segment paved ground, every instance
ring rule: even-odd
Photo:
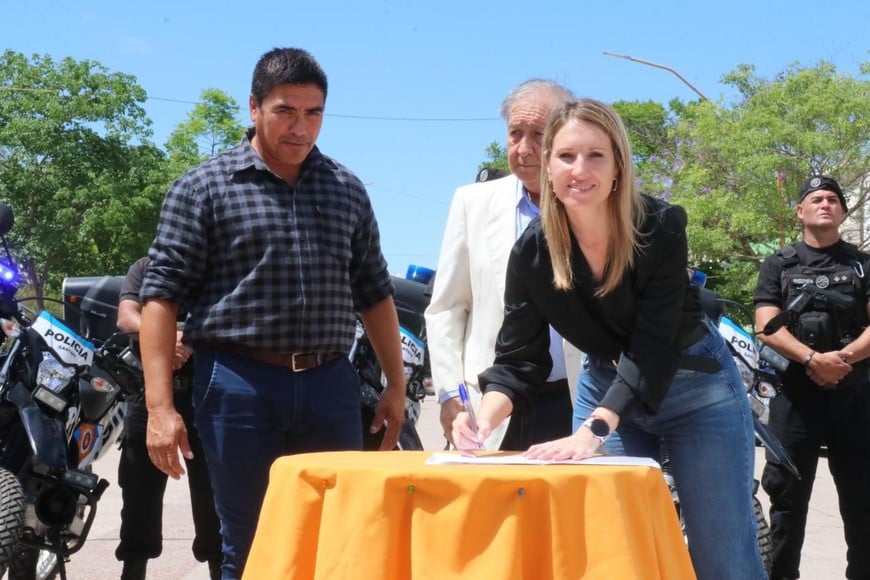
[[[802,567],[803,578],[810,580],[844,578],[845,548],[833,484],[827,468],[827,461],[822,459],[812,501]],[[95,470],[113,483],[101,502],[89,540],[80,552],[74,555],[68,566],[68,575],[71,580],[81,580],[119,578],[121,567],[114,557],[114,550],[118,540],[120,501],[120,490],[116,484],[117,453],[113,452],[100,460],[95,466]],[[164,512],[164,552],[160,558],[152,561],[149,567],[149,577],[158,580],[208,580],[207,565],[198,563],[191,555],[192,527],[187,494],[186,481],[171,481],[167,489]],[[429,397],[424,403],[419,427],[424,446],[428,450],[440,450],[444,442],[438,422],[438,405]],[[763,461],[763,455],[759,450],[755,467],[759,474]],[[767,508],[766,495],[762,492],[758,495]],[[710,524],[715,525],[716,515],[711,511]]]

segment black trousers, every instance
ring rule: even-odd
[[[526,450],[532,445],[572,435],[573,409],[568,381],[563,379],[558,381],[549,382],[534,393],[527,408],[512,414],[505,436],[500,447],[501,450]]]
[[[827,445],[829,467],[837,489],[847,548],[846,579],[870,579],[870,385],[866,384],[844,387],[834,390],[822,390],[814,385],[786,385],[780,395],[771,400],[769,426],[792,457],[802,477],[798,480],[768,454],[762,477],[762,486],[771,498],[770,519],[773,548],[773,564],[770,579],[798,578],[802,545],[804,541],[809,502],[816,473],[821,444]],[[831,570],[831,577],[839,577],[839,572]]]
[[[149,458],[146,446],[146,432],[147,414],[143,397],[129,400],[118,476],[123,502],[121,514],[120,542],[115,553],[118,561],[157,558],[162,552],[162,523],[163,499],[168,476],[156,468]],[[184,420],[194,457],[191,461],[185,460],[195,534],[192,547],[193,556],[199,561],[220,562],[222,558],[220,523],[215,511],[214,502],[203,450],[194,425],[190,388],[175,393],[175,405]]]

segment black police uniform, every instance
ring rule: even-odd
[[[146,560],[158,557],[162,551],[162,523],[163,501],[168,476],[153,465],[146,447],[147,412],[143,395],[129,399],[118,474],[123,503],[121,515],[120,542],[116,550],[116,558],[125,562],[122,580],[144,578]],[[220,567],[222,559],[220,522],[215,512],[212,490],[206,466],[205,455],[194,425],[194,414],[191,397],[193,374],[192,360],[175,373],[174,403],[185,424],[191,449],[194,455],[193,460],[185,460],[195,534],[192,549],[195,559],[209,564],[211,578],[220,578]],[[142,258],[132,265],[122,286],[119,298],[137,300],[148,258]]]
[[[802,479],[795,478],[768,453],[761,483],[771,499],[770,515],[773,545],[772,579],[799,577],[800,552],[804,541],[808,506],[818,463],[818,455],[823,444],[827,446],[830,471],[837,487],[847,546],[847,578],[870,578],[870,384],[867,377],[867,363],[859,364],[836,388],[824,389],[809,379],[803,365],[792,362],[783,376],[783,392],[770,403],[769,426],[796,463]],[[866,309],[870,294],[870,256],[842,240],[827,248],[814,249],[801,242],[778,251],[767,259],[762,266],[754,298],[756,307],[770,305],[784,310],[798,298],[800,285],[811,281],[814,286],[852,296],[855,305],[850,309],[838,298],[839,307],[825,306],[825,300],[808,301],[804,308],[801,322],[789,329],[797,338],[817,352],[836,350],[859,335],[867,323]]]

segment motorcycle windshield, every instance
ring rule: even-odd
[[[735,353],[751,368],[757,368],[758,355],[754,339],[746,330],[728,318],[723,316],[720,320],[718,326],[719,333]]]

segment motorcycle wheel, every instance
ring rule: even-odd
[[[758,528],[758,544],[765,570],[769,574],[771,570],[773,561],[773,549],[771,531],[765,517],[763,508],[757,497],[753,496],[753,506]]]
[[[57,555],[47,550],[41,550],[21,545],[16,552],[15,560],[10,564],[8,580],[53,580],[59,576],[59,563]]]
[[[14,475],[5,469],[0,468],[0,575],[1,577],[9,565],[14,563],[17,543],[22,529],[24,506],[24,497],[20,482]]]

